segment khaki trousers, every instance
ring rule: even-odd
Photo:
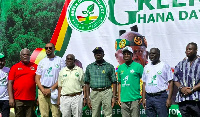
[[[45,97],[39,89],[38,90],[38,94],[39,104],[39,108],[41,115],[41,117],[49,117],[49,109],[51,109],[52,115],[52,117],[60,117],[60,112],[58,108],[58,105],[56,104],[51,104],[51,98],[49,97]]]
[[[137,101],[125,102],[121,102],[121,109],[122,117],[139,117],[140,115],[139,100],[135,100]]]
[[[104,116],[105,117],[112,117],[112,108],[111,104],[112,96],[112,89],[110,88],[111,89],[107,89],[103,91],[91,91],[90,95],[92,108],[92,117],[100,117],[101,111],[101,107],[102,105]]]

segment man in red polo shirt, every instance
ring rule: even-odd
[[[8,76],[9,83],[8,81],[9,100],[9,104],[10,106],[15,108],[15,117],[32,117],[33,113],[33,109],[35,100],[36,91],[35,74],[37,67],[37,65],[31,62],[30,61],[30,50],[25,48],[26,49],[22,49],[20,53],[20,57],[21,61],[18,63],[12,66]]]

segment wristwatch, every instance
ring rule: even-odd
[[[191,90],[192,94],[194,91],[194,89],[192,87]]]
[[[178,87],[178,90],[181,91],[181,89],[185,86],[181,85],[182,86]]]
[[[51,93],[52,92],[52,88],[50,88]]]

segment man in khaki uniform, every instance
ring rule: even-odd
[[[75,65],[75,56],[72,54],[68,54],[66,57],[66,67],[65,67],[60,71],[58,79],[58,97],[57,104],[61,105],[60,106],[60,109],[63,117],[71,117],[71,110],[74,117],[82,117],[83,98],[82,92],[84,89],[83,72],[82,68],[79,67]]]

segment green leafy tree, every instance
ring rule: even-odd
[[[26,48],[30,49],[31,52],[35,50],[37,48],[43,48],[45,45],[45,43],[49,43],[55,28],[62,9],[65,0],[9,0],[6,2],[11,4],[7,4],[1,2],[1,6],[5,5],[4,6],[4,8],[1,7],[0,11],[1,15],[4,14],[4,20],[1,16],[0,22],[4,22],[0,24],[0,42],[1,46],[0,51],[4,53],[6,55],[7,59],[6,65],[10,67],[14,64],[20,61],[19,54],[21,50],[21,49]]]

